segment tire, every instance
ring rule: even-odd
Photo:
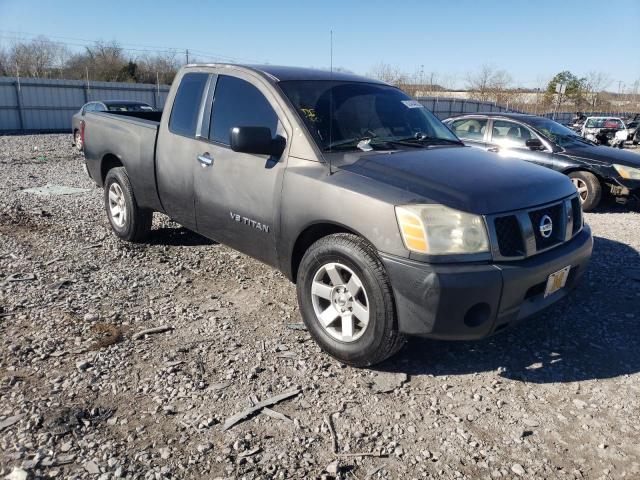
[[[74,144],[76,148],[79,152],[83,152],[83,143],[82,138],[79,131],[77,129],[74,133]]]
[[[374,248],[359,236],[345,233],[339,233],[324,237],[314,243],[305,253],[298,269],[297,280],[297,295],[302,317],[311,335],[323,350],[341,362],[357,367],[364,367],[379,363],[395,354],[404,345],[404,336],[398,331],[395,304],[390,283],[384,267]],[[341,281],[333,281],[336,270]],[[340,309],[346,310],[345,317],[340,316]],[[321,313],[325,315],[324,327]],[[332,316],[336,319],[326,323]],[[368,317],[366,324],[361,320]]]
[[[118,237],[126,241],[133,242],[138,242],[145,238],[151,229],[153,211],[141,208],[137,205],[129,179],[123,167],[118,167],[110,170],[107,174],[104,186],[104,199],[107,216],[114,232]]]
[[[597,177],[592,173],[585,171],[576,171],[569,173],[569,176],[579,192],[582,204],[583,211],[587,212],[596,208],[600,203],[602,196],[602,187]]]

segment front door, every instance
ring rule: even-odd
[[[544,166],[551,168],[554,166],[554,154],[546,149],[540,150],[533,150],[526,146],[526,141],[530,139],[541,139],[530,129],[523,124],[509,120],[493,119],[489,139],[487,143],[487,150],[503,156],[521,159]]]
[[[278,108],[268,89],[252,78],[218,74],[208,125],[208,144],[202,147],[200,154],[208,158],[197,171],[194,178],[197,228],[199,232],[233,248],[273,265],[276,264],[276,236],[279,225],[280,200],[283,176],[286,163],[286,153],[279,158],[235,152],[230,148],[230,132],[233,127],[269,127],[274,138],[277,134],[287,138],[285,127],[276,112]]]

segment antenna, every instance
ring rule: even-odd
[[[329,86],[330,92],[329,103],[330,105],[329,114],[329,174],[332,175],[331,154],[332,135],[333,113],[333,32],[331,28],[330,33],[330,81]]]

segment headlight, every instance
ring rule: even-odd
[[[431,255],[483,253],[489,251],[489,241],[483,218],[481,216],[460,211],[440,205],[407,205],[395,207],[396,215],[405,246],[411,251]]]
[[[617,164],[613,164],[613,166],[622,178],[636,180],[640,180],[640,169]]]

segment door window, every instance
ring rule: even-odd
[[[208,73],[188,73],[183,76],[174,100],[169,123],[169,130],[173,133],[190,137],[195,137],[201,101],[202,97],[208,77]]]
[[[461,119],[451,122],[450,126],[454,133],[461,139],[481,142],[483,141],[487,123],[487,119],[471,118]]]
[[[219,75],[217,82],[211,115],[209,139],[226,145],[230,145],[230,130],[234,127],[266,127],[270,129],[273,138],[276,134],[278,123],[278,117],[268,101],[258,89],[247,81],[231,76]]]
[[[510,121],[502,120],[493,120],[492,137],[492,143],[505,148],[515,148],[526,147],[526,141],[533,138],[536,138],[530,130],[522,125]]]

